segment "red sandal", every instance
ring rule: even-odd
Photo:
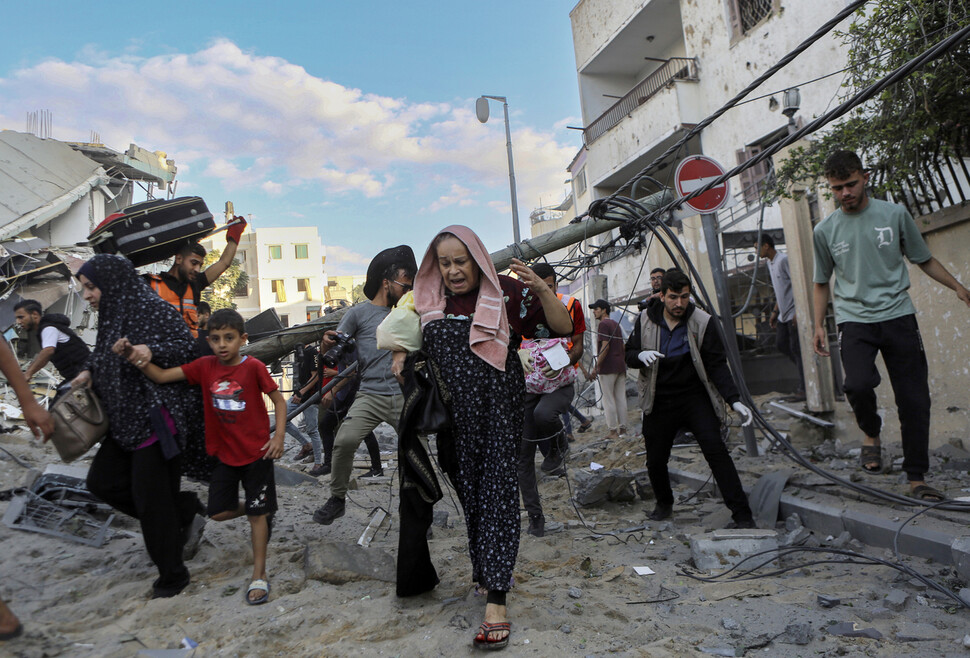
[[[498,650],[503,649],[507,646],[509,642],[511,626],[509,622],[491,623],[483,622],[480,627],[478,635],[475,636],[473,643],[476,648],[487,650]],[[489,638],[490,633],[505,631],[509,632],[503,638],[495,640]]]

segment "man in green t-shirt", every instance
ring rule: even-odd
[[[829,357],[823,323],[829,296],[829,279],[835,274],[833,293],[845,379],[843,389],[865,437],[859,464],[866,472],[882,473],[880,433],[881,419],[877,412],[875,389],[881,381],[875,363],[876,352],[881,352],[893,388],[898,409],[904,458],[903,469],[907,474],[912,495],[926,501],[944,500],[943,494],[925,484],[924,478],[929,466],[928,453],[930,405],[927,362],[909,291],[910,282],[904,257],[921,268],[930,277],[956,292],[958,298],[970,307],[970,293],[932,255],[911,216],[902,206],[867,197],[866,186],[870,176],[855,153],[837,150],[824,163],[824,173],[839,207],[814,229],[815,266],[813,299],[815,323],[813,344],[816,354]]]

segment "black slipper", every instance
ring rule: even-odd
[[[911,496],[920,500],[928,502],[941,502],[946,500],[946,496],[941,492],[928,485],[923,484],[916,487],[911,491]]]
[[[881,445],[863,445],[861,449],[860,458],[860,466],[863,471],[872,474],[881,474],[883,471],[883,467]],[[878,465],[875,467],[867,466],[874,463]]]

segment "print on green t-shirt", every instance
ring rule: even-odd
[[[924,263],[931,258],[931,254],[913,219],[902,206],[870,198],[866,209],[859,213],[847,214],[839,208],[814,228],[815,283],[828,283],[834,271],[833,296],[837,323],[848,322],[875,323],[915,313],[915,308],[908,293],[910,281],[904,257],[914,264]]]

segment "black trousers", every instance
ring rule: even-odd
[[[800,390],[804,391],[804,379],[800,347],[797,331],[797,327],[794,321],[786,321],[788,322],[777,321],[776,326],[776,346],[778,350],[788,358],[797,366],[799,377],[799,386]]]
[[[321,411],[319,415],[318,428],[324,453],[324,464],[331,465],[336,432],[339,424],[347,414],[353,402],[353,397],[348,400],[342,401],[335,400],[327,409]],[[373,430],[364,438],[364,442],[370,456],[372,469],[381,470],[380,446]]]
[[[153,585],[157,591],[180,587],[188,582],[189,573],[182,560],[184,538],[182,530],[190,524],[201,504],[195,492],[180,492],[180,456],[165,461],[159,443],[131,452],[124,451],[112,438],[106,438],[97,452],[88,473],[87,486],[94,495],[117,510],[139,520],[147,551],[160,576]]]
[[[910,481],[923,480],[929,467],[928,450],[930,414],[930,399],[927,361],[915,314],[876,323],[843,322],[839,326],[839,343],[845,378],[843,389],[856,417],[859,428],[869,437],[879,437],[882,421],[877,412],[877,400],[875,390],[881,380],[875,362],[877,353],[881,353],[892,385],[900,423],[904,459],[903,468]]]
[[[564,427],[561,417],[562,413],[567,412],[573,398],[574,388],[571,384],[555,391],[544,394],[525,394],[524,406],[523,438],[520,444],[517,470],[519,486],[524,506],[531,517],[543,516],[537,485],[535,466],[535,455],[537,447],[544,441],[550,445],[549,451],[553,458],[564,459],[566,447]]]
[[[715,481],[733,518],[737,522],[752,520],[752,513],[735,466],[720,434],[721,424],[706,392],[692,395],[676,397],[656,397],[651,413],[644,416],[642,428],[647,452],[647,465],[649,478],[658,504],[672,505],[674,501],[667,466],[675,436],[682,427],[693,433],[712,472]]]

